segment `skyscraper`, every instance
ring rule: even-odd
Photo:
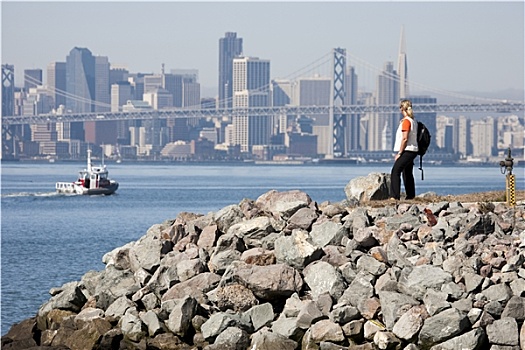
[[[345,143],[347,146],[348,150],[356,150],[360,149],[359,131],[360,125],[360,115],[356,114],[346,115],[346,120]],[[345,87],[345,105],[353,105],[357,104],[358,96],[358,78],[354,67],[348,66],[346,70]]]
[[[57,108],[61,105],[66,105],[66,88],[67,90],[66,81],[66,62],[50,62],[47,67],[47,86],[53,99],[54,108]]]
[[[297,85],[295,89],[295,103],[300,106],[326,106],[330,105],[331,99],[331,86],[332,82],[330,78],[317,76],[310,78],[302,78],[297,81]],[[325,113],[323,114],[317,114],[308,116],[313,120],[313,134],[317,136],[317,154],[329,154],[333,144],[331,144],[331,136],[333,132],[333,128],[330,125],[330,113]]]
[[[242,38],[237,38],[237,34],[233,32],[226,32],[224,38],[220,38],[219,43],[219,69],[218,67],[219,75],[218,81],[219,87],[219,108],[232,108],[233,88],[233,59],[240,56],[243,51],[243,43]]]
[[[369,132],[368,147],[368,151],[392,150],[394,138],[398,123],[401,117],[399,113],[374,113],[370,115],[368,126],[368,134]],[[399,81],[397,73],[393,68],[393,62],[385,62],[384,69],[378,76],[375,96],[377,105],[395,105],[399,103]]]
[[[269,106],[270,98],[270,61],[261,59],[254,57],[233,58],[233,108],[237,107],[241,108],[248,107],[264,107]],[[272,124],[270,118],[266,116],[254,116],[249,114],[235,116],[232,121],[234,132],[234,137],[233,144],[240,145],[243,152],[251,152],[252,145],[268,145],[270,141]]]
[[[74,113],[85,113],[94,112],[95,88],[95,59],[89,49],[75,47],[70,52],[66,59],[66,83],[68,95],[66,102],[66,107]]]
[[[110,66],[109,62],[108,57],[104,56],[96,56],[95,59],[95,102],[96,100],[95,109],[96,112],[106,112],[111,110],[110,70]]]
[[[38,86],[41,86],[43,81],[42,78],[42,69],[27,69],[25,70],[24,71],[24,89],[27,93],[28,92],[30,88],[34,88]]]
[[[404,25],[401,29],[401,34],[399,50],[398,61],[399,88],[399,95],[400,99],[404,99],[408,98],[409,94],[408,73],[408,66],[406,48],[406,42],[404,32]]]

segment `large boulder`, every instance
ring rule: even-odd
[[[348,200],[357,200],[360,202],[365,202],[373,200],[379,200],[388,199],[390,195],[390,174],[382,173],[370,173],[369,175],[355,178],[351,180],[345,187],[345,193]]]

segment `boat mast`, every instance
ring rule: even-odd
[[[91,172],[91,149],[88,149],[87,152],[88,152],[87,161],[87,171],[90,172]]]

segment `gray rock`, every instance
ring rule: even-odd
[[[211,316],[201,327],[202,334],[204,338],[208,341],[213,341],[222,332],[229,327],[239,327],[243,329],[250,327],[241,319],[241,317],[235,314],[230,314],[222,312],[218,312],[211,315]]]
[[[124,315],[127,309],[134,307],[136,307],[136,304],[126,297],[125,296],[121,296],[112,303],[107,309],[105,313],[106,316],[110,316],[119,319]]]
[[[468,332],[431,347],[430,350],[455,350],[459,349],[464,350],[474,350],[481,349],[487,346],[486,341],[486,335],[483,328],[476,328]]]
[[[347,229],[340,223],[329,221],[323,222],[317,222],[313,223],[310,234],[312,242],[314,245],[322,248],[328,245],[340,245],[343,237],[347,235]]]
[[[272,323],[271,328],[272,332],[279,335],[283,336],[288,339],[291,339],[295,341],[300,341],[304,334],[304,330],[299,326],[297,317],[287,317],[282,314],[279,318]]]
[[[419,305],[419,302],[413,298],[407,295],[395,292],[386,291],[382,291],[378,293],[380,302],[383,315],[383,320],[387,329],[392,330],[395,324],[402,315],[409,310],[414,306]]]
[[[365,271],[375,276],[379,276],[385,273],[387,269],[387,267],[384,263],[380,262],[371,256],[367,255],[362,255],[357,262],[357,269]]]
[[[329,320],[324,319],[317,322],[311,326],[307,333],[310,332],[311,340],[316,343],[319,343],[323,341],[336,342],[342,342],[345,338],[341,326]]]
[[[299,327],[303,329],[308,329],[311,325],[319,320],[324,318],[323,314],[320,310],[315,302],[310,300],[303,303],[302,307],[297,316],[297,320],[296,322]]]
[[[371,173],[366,176],[353,178],[345,187],[345,193],[348,200],[356,199],[360,202],[366,202],[372,200],[380,200],[389,198],[390,179],[390,175],[385,173]]]
[[[296,190],[281,192],[274,190],[272,190],[258,197],[256,201],[257,206],[263,211],[271,213],[275,219],[288,219],[298,210],[305,207],[309,207],[312,201],[310,197],[306,193]]]
[[[507,303],[501,315],[502,318],[506,317],[510,317],[515,319],[518,321],[525,321],[525,297],[513,296]]]
[[[373,339],[374,344],[380,349],[394,349],[400,346],[401,346],[401,342],[393,333],[386,331],[382,331],[380,332],[376,332]]]
[[[247,220],[239,222],[231,226],[227,231],[227,235],[235,235],[243,240],[247,247],[256,247],[260,246],[261,239],[265,237],[269,234],[274,231],[270,218],[264,216],[260,216]]]
[[[501,284],[496,284],[489,287],[481,292],[489,301],[494,301],[502,303],[505,303],[511,298],[512,294],[510,287],[503,283],[499,283]]]
[[[188,260],[184,260],[177,264],[177,275],[180,281],[182,282],[192,278],[201,273],[205,271],[205,267],[200,259],[190,259]]]
[[[86,308],[85,308],[81,311],[79,313],[74,319],[75,324],[78,329],[82,328],[84,324],[89,322],[93,320],[94,319],[99,319],[104,318],[105,314],[103,310],[96,308],[88,307]]]
[[[488,338],[490,343],[494,344],[511,346],[515,346],[519,345],[519,338],[518,325],[515,319],[509,317],[505,317],[498,320],[496,320],[491,324],[487,325],[486,330]]]
[[[269,303],[265,303],[263,304],[254,306],[247,311],[246,315],[250,317],[251,323],[255,331],[257,331],[265,326],[270,326],[274,318],[274,313],[272,305]]]
[[[422,326],[424,321],[428,316],[424,306],[420,305],[419,306],[415,306],[410,309],[401,316],[394,325],[392,331],[395,335],[401,339],[407,340],[411,340],[420,330]]]
[[[241,252],[237,250],[233,249],[227,249],[229,250],[218,251],[220,252],[213,253],[208,264],[208,267],[211,272],[218,274],[223,274],[230,265],[235,261],[239,261],[241,258]]]
[[[154,311],[149,310],[149,311],[142,313],[139,314],[139,318],[144,324],[147,327],[149,336],[152,337],[156,336],[158,334],[165,332],[165,328],[163,323],[161,323],[157,315]]]
[[[476,291],[481,285],[483,281],[483,277],[477,274],[473,273],[466,273],[464,276],[465,285],[466,289],[466,292],[470,293]]]
[[[369,248],[374,246],[378,244],[378,243],[375,237],[377,234],[378,228],[374,226],[370,227],[365,227],[357,229],[358,230],[353,233],[354,237],[353,238],[358,245],[364,248]]]
[[[167,328],[173,333],[181,337],[184,337],[189,328],[192,319],[195,315],[197,310],[197,302],[194,298],[190,296],[186,296],[184,299],[175,300],[175,304],[170,313],[169,318],[166,323]]]
[[[460,334],[469,327],[470,324],[468,319],[465,314],[455,309],[448,309],[425,320],[422,328],[419,334],[419,344],[424,348],[432,346],[450,339]]]
[[[287,224],[286,229],[293,231],[294,229],[309,230],[314,222],[318,217],[317,212],[313,209],[308,207],[304,207],[297,210],[288,220]]]
[[[429,289],[423,298],[424,304],[428,313],[432,316],[442,311],[451,307],[450,303],[447,301],[448,295],[447,293],[433,290],[434,289]]]
[[[285,305],[281,315],[283,315],[287,317],[297,317],[304,304],[307,301],[302,301],[299,297],[298,293],[294,293],[286,300]]]
[[[160,265],[161,256],[161,252],[163,245],[160,232],[158,232],[160,225],[153,225],[148,231],[145,236],[141,237],[134,245],[130,247],[129,251],[130,269],[134,272],[142,268],[151,273]]]
[[[163,294],[161,301],[164,301],[172,299],[181,299],[188,295],[192,296],[200,302],[205,303],[206,299],[204,294],[217,287],[222,277],[214,273],[204,272],[186,281],[176,284]]]
[[[119,320],[119,325],[125,338],[126,338],[134,342],[138,342],[146,336],[147,330],[145,326],[138,316],[136,309],[131,308],[126,311],[124,316]]]
[[[361,316],[357,308],[353,306],[341,306],[333,309],[330,313],[329,319],[341,325],[343,325],[353,320],[359,319]]]
[[[276,297],[287,297],[301,290],[303,285],[303,281],[298,271],[288,265],[280,264],[265,266],[260,266],[250,265],[240,261],[235,261],[230,266],[223,276],[222,280],[226,283],[229,281],[235,281],[252,290],[255,296],[264,300],[271,300]]]
[[[217,225],[211,225],[204,227],[202,231],[199,236],[199,238],[197,242],[197,246],[204,249],[209,253],[211,253],[216,242],[218,238],[219,234]]]
[[[273,333],[268,330],[263,328],[259,331],[253,334],[249,349],[266,350],[273,350],[277,349],[282,350],[296,350],[298,343],[290,339],[289,339],[282,335],[275,333]]]
[[[54,309],[68,310],[75,312],[79,312],[81,308],[87,300],[80,287],[78,282],[66,284],[62,291],[58,294],[53,296],[50,300],[42,305],[38,311],[38,315],[42,316]]]
[[[321,294],[328,292],[334,299],[338,299],[343,293],[345,289],[345,282],[340,272],[332,265],[326,262],[321,261],[317,261],[310,264],[303,271],[304,280],[310,289],[312,297],[315,301]]]
[[[244,330],[236,327],[228,327],[217,336],[213,345],[215,349],[224,349],[227,345],[227,349],[238,350],[243,350],[247,349],[250,343],[249,337],[248,333]]]
[[[358,273],[340,298],[339,297],[338,303],[345,304],[349,304],[354,306],[358,306],[362,300],[372,297],[374,294],[374,289],[370,281],[369,275],[368,277],[366,273]]]
[[[322,254],[321,248],[313,245],[310,241],[310,237],[308,232],[300,230],[294,230],[290,236],[280,236],[275,242],[275,256],[278,263],[285,263],[297,269],[301,270],[311,262],[318,259]]]
[[[428,289],[440,290],[442,285],[452,281],[452,276],[441,268],[436,266],[426,265],[419,265],[421,266],[416,266],[410,269],[404,269],[399,279],[399,287],[400,291],[414,297],[419,300],[422,300]]]
[[[243,212],[238,205],[230,205],[223,208],[216,212],[214,216],[214,220],[220,232],[226,233],[229,227],[241,221],[244,216]]]

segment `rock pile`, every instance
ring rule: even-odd
[[[446,202],[426,204],[393,203],[380,209],[345,201],[338,203],[315,203],[306,193],[298,191],[271,191],[254,200],[247,199],[210,214],[180,213],[177,218],[152,226],[143,237],[103,256],[105,270],[87,272],[81,279],[50,291],[51,297],[39,310],[35,317],[14,326],[2,340],[2,349],[26,349],[36,345],[50,349],[248,349],[252,350],[419,349],[525,349],[525,205],[510,208],[500,203],[478,203],[470,205]]]

